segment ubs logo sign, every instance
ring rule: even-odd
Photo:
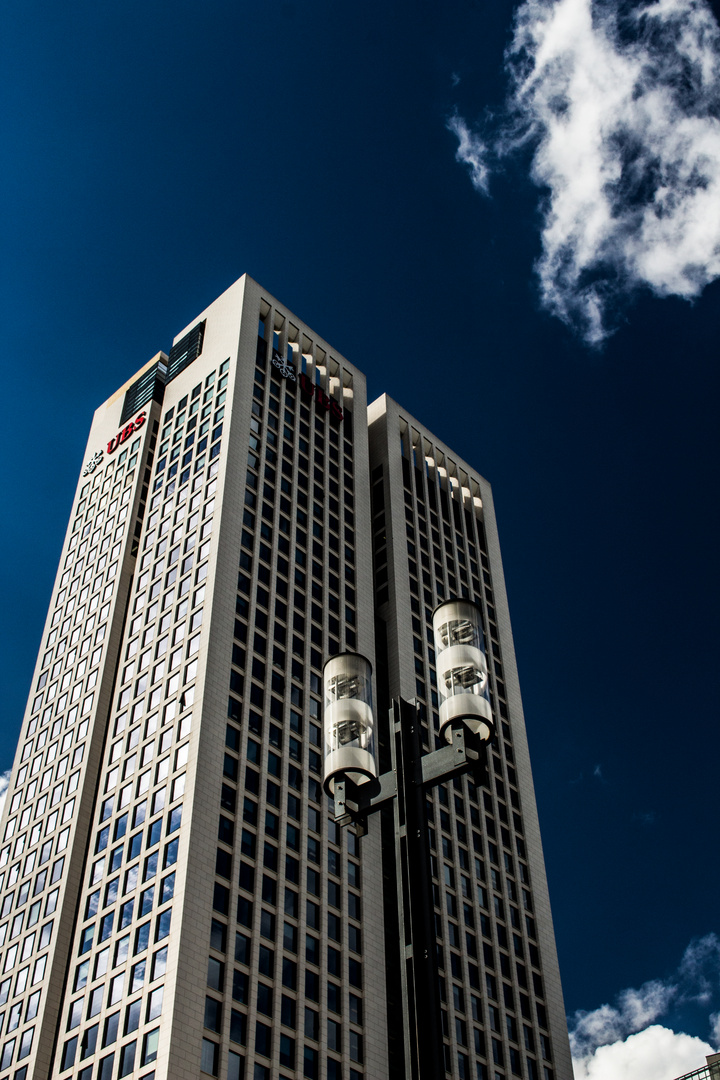
[[[112,439],[107,443],[107,450],[108,454],[112,453],[136,431],[140,429],[145,423],[147,414],[143,411],[120,432]]]
[[[107,453],[111,454],[136,431],[140,429],[146,422],[146,413],[143,411],[114,437],[107,443]],[[83,477],[90,475],[101,464],[104,454],[103,450],[98,450],[87,462],[82,474]]]
[[[274,367],[278,370],[282,377],[292,381],[296,381],[296,376],[294,368],[287,360],[283,358],[277,350],[273,350],[271,361]]]
[[[316,408],[328,411],[332,419],[338,423],[342,422],[344,418],[344,412],[340,405],[321,388],[313,383],[307,374],[303,373],[297,374],[292,365],[279,354],[277,350],[273,350],[271,361],[283,378],[298,382],[302,395],[309,399],[314,397]]]
[[[93,473],[95,470],[101,463],[103,459],[103,450],[98,450],[87,462],[83,471],[82,476],[85,477]]]

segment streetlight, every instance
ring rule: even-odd
[[[372,707],[372,667],[368,659],[358,654],[344,653],[332,657],[325,665],[323,673],[324,697],[324,786],[327,794],[333,795],[336,776],[349,781],[358,787],[377,778],[377,768],[375,758],[374,719]]]
[[[441,604],[433,612],[433,626],[440,697],[440,731],[452,742],[451,729],[454,721],[462,721],[470,732],[477,735],[485,742],[491,738],[493,726],[492,710],[489,695],[488,671],[483,642],[481,615],[477,605],[468,600],[451,599]]]
[[[335,820],[340,825],[355,824],[359,836],[366,831],[368,814],[393,804],[405,1067],[405,1080],[436,1080],[445,1073],[432,890],[432,875],[426,815],[426,790],[469,771],[479,776],[484,772],[487,748],[494,732],[480,609],[473,601],[454,599],[441,604],[432,615],[440,696],[440,730],[448,744],[430,753],[423,753],[418,704],[397,697],[390,711],[391,771],[378,776],[374,753],[375,729],[372,706],[370,661],[356,653],[342,653],[331,658],[324,666],[324,789],[334,798]]]

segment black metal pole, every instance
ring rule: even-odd
[[[394,700],[389,714],[390,728],[391,771],[383,773],[378,779],[359,786],[344,777],[334,780],[335,821],[342,825],[354,823],[359,836],[366,832],[368,815],[392,803],[393,811],[398,932],[398,944],[387,943],[388,952],[398,956],[402,1003],[404,1080],[439,1080],[445,1072],[431,861],[427,816],[426,790],[469,771],[480,779],[484,774],[486,750],[478,736],[469,733],[460,719],[452,725],[450,741],[431,753],[423,753],[421,725],[416,704],[400,698]]]
[[[398,796],[395,801],[396,833],[396,870],[398,881],[398,911],[401,933],[401,955],[406,1061],[406,1077],[410,1080],[438,1080],[445,1072],[440,1008],[431,865],[421,761],[423,754],[420,725],[415,704],[396,699],[393,704],[393,764],[397,779]]]

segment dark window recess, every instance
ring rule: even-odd
[[[194,361],[202,352],[205,327],[205,320],[203,320],[171,348],[168,360],[166,382],[169,382]]]
[[[167,372],[165,361],[161,360],[146,371],[130,386],[126,392],[119,425],[123,425],[129,420],[134,417],[141,407],[152,400],[162,403]]]

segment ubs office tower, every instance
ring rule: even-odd
[[[403,1075],[396,977],[401,955],[392,917],[392,850],[381,842],[388,823],[375,813],[363,838],[337,825],[322,787],[321,680],[324,659],[345,649],[373,659],[380,738],[391,697],[417,698],[427,747],[434,750],[439,711],[429,619],[439,599],[467,595],[482,605],[496,734],[484,783],[463,775],[427,795],[446,1072],[457,1080],[570,1080],[572,1075],[542,853],[490,490],[485,481],[386,396],[368,406],[363,375],[246,275],[95,412],[33,680],[0,830],[0,1080],[88,1080],[201,1078],[379,1080]]]

